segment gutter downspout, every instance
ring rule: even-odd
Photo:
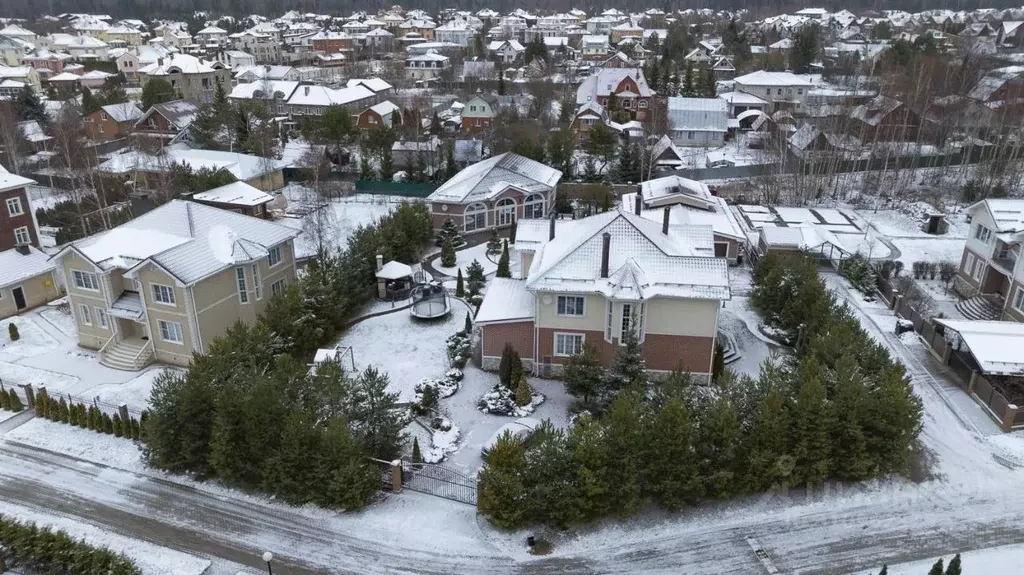
[[[194,295],[194,286],[188,286],[187,291],[192,309],[193,321],[195,328],[194,332],[195,340],[198,344],[198,350],[201,354],[205,352],[199,322],[198,313],[195,302]]]

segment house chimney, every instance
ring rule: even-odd
[[[556,224],[556,212],[553,211],[550,216],[549,229],[549,241],[551,241],[555,238]]]
[[[163,58],[161,57],[159,58],[158,59],[158,66],[163,66]]]
[[[305,86],[304,89],[304,95],[307,96],[308,96],[310,92],[310,88],[309,86]]]
[[[642,202],[640,190],[640,186],[638,184],[636,193],[634,195],[634,214],[638,216],[641,215],[642,209]]]
[[[376,271],[380,271],[383,267],[383,257],[381,254],[377,254],[376,257]]]
[[[663,235],[668,235],[670,218],[670,213],[671,209],[669,205],[664,208],[663,214],[662,231]]]
[[[14,247],[19,254],[28,256],[30,253],[29,244],[22,243],[24,244],[19,244]]]
[[[611,233],[605,232],[602,236],[602,253],[600,278],[609,278],[609,265],[610,245]]]

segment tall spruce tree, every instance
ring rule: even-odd
[[[502,250],[502,241],[498,234],[497,228],[492,226],[486,245],[486,252],[489,254],[499,254]]]
[[[572,467],[575,471],[574,483],[577,489],[575,504],[576,512],[581,521],[591,521],[606,515],[612,503],[609,486],[605,476],[605,470],[610,466],[616,465],[616,455],[611,452],[605,439],[605,434],[601,424],[584,415],[570,430],[570,451],[572,462]]]
[[[461,267],[458,269],[457,278],[455,296],[459,298],[465,297],[465,292],[464,281]]]
[[[641,454],[644,406],[638,393],[626,393],[612,401],[606,414],[601,420],[608,452],[614,454],[614,463],[605,467],[602,474],[612,512],[622,517],[635,513],[642,503],[642,452]]]
[[[698,427],[699,431],[695,443],[700,475],[704,482],[705,491],[709,496],[721,498],[729,497],[735,494],[740,483],[739,473],[742,463],[741,450],[741,424],[735,407],[727,396],[721,396],[712,402],[700,416]]]
[[[523,503],[527,495],[527,490],[523,477],[526,464],[526,450],[521,440],[506,431],[486,454],[486,461],[478,476],[477,509],[497,526],[509,529],[520,527],[524,523],[528,509]]]
[[[682,400],[674,399],[659,410],[653,422],[646,428],[643,443],[644,449],[644,485],[651,498],[661,506],[671,510],[680,509],[683,505],[695,503],[702,496],[702,487],[698,471],[693,443],[693,429],[688,409]]]
[[[503,278],[511,278],[510,265],[510,258],[507,239],[503,244],[502,252],[497,265],[496,277]]]
[[[836,478],[844,480],[857,481],[868,478],[875,470],[867,446],[867,442],[861,422],[863,418],[869,417],[868,391],[864,384],[859,367],[852,353],[847,353],[839,359],[832,372],[832,376],[835,380],[834,386],[836,390],[831,407],[834,416],[832,420],[834,428],[831,434],[833,444],[831,469]]]
[[[928,575],[944,575],[943,563],[943,559],[939,558],[929,571]]]
[[[624,390],[631,388],[643,391],[647,385],[646,363],[644,357],[644,351],[634,327],[636,322],[630,320],[630,326],[622,334],[620,345],[616,351],[616,355],[608,375],[607,392],[614,395]]]
[[[457,257],[455,249],[450,236],[445,236],[442,241],[441,252],[441,265],[448,268],[455,267],[457,263]]]
[[[584,343],[580,352],[570,357],[565,367],[564,378],[566,391],[571,395],[581,398],[584,409],[593,409],[593,401],[602,395],[602,387],[605,380],[605,370],[600,361],[596,349],[592,344]]]
[[[826,401],[825,386],[821,366],[815,358],[807,357],[802,360],[793,375],[793,385],[798,390],[793,410],[792,440],[795,463],[794,475],[797,480],[810,486],[821,485],[830,474],[831,448],[832,442],[829,435],[833,427],[829,405]]]
[[[960,554],[958,553],[950,561],[946,568],[945,575],[962,575],[961,558]]]
[[[554,427],[549,420],[545,420],[534,432],[530,439],[531,447],[526,461],[525,472],[527,495],[524,505],[529,511],[529,520],[565,528],[579,520],[579,511],[577,505],[577,488],[573,478],[575,470],[569,450],[569,441],[565,430]]]

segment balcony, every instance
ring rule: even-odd
[[[991,260],[992,265],[996,267],[1007,275],[1012,277],[1019,255],[1018,246],[1007,244],[1004,242],[997,240],[993,256]]]

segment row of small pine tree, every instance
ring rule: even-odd
[[[66,532],[19,521],[0,514],[0,572],[9,568],[28,573],[50,573],[73,574],[100,573],[108,575],[141,575],[142,571],[125,555],[116,553],[107,548],[96,547],[72,538]]]
[[[961,556],[958,552],[950,561],[944,570],[943,558],[939,558],[929,571],[927,575],[962,575]],[[888,575],[888,567],[884,565],[878,575]]]
[[[144,439],[143,429],[146,413],[142,413],[142,421],[132,417],[125,419],[119,414],[110,415],[102,411],[98,407],[81,403],[68,403],[62,396],[59,400],[49,396],[45,389],[35,395],[35,415],[57,422],[129,439],[138,440]]]
[[[0,409],[16,412],[21,412],[24,408],[20,398],[13,388],[4,390],[0,388]]]

